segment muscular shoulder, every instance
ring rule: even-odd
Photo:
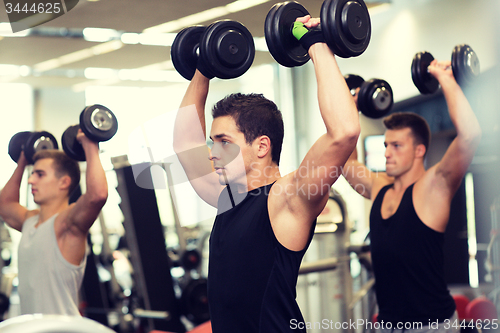
[[[373,178],[371,193],[370,198],[373,202],[382,188],[390,184],[394,183],[394,178],[389,176],[384,172],[381,172],[376,174]]]

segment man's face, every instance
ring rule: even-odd
[[[386,148],[385,152],[386,162],[386,171],[387,175],[394,177],[400,176],[410,170],[415,160],[416,150],[412,133],[410,128],[403,128],[405,129],[387,130],[385,134],[385,141],[384,143]]]
[[[216,172],[219,176],[219,182],[223,185],[232,183],[246,185],[247,183],[246,174],[250,167],[252,160],[252,151],[251,146],[246,143],[244,135],[237,127],[235,120],[230,116],[222,116],[214,119],[211,130],[210,137],[213,142],[210,154],[210,159]]]
[[[55,175],[55,171],[52,165],[54,160],[47,158],[41,159],[35,162],[32,172],[28,180],[28,184],[31,185],[31,189],[33,196],[34,202],[39,205],[44,203],[48,201],[52,198],[56,197],[59,191],[61,178],[59,178]]]

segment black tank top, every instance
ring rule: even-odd
[[[297,323],[304,321],[295,299],[299,266],[311,239],[303,251],[292,251],[282,246],[276,238],[271,227],[268,211],[268,196],[272,183],[246,193],[229,198],[227,188],[222,192],[219,198],[218,209],[220,213],[215,220],[210,239],[208,286],[208,297],[213,333],[246,333],[305,332],[305,330],[293,329],[297,327]],[[239,203],[232,207],[234,202]]]
[[[390,322],[394,324],[398,322],[421,322],[425,327],[429,322],[442,321],[451,317],[455,310],[455,303],[448,290],[444,278],[444,270],[443,266],[444,258],[443,252],[444,234],[431,229],[420,220],[415,211],[412,198],[413,184],[406,189],[396,213],[387,219],[383,219],[381,215],[381,208],[384,195],[392,185],[388,185],[381,189],[373,204],[370,216],[370,230],[371,252],[376,283],[375,287],[379,312],[378,321]]]

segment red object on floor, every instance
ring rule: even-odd
[[[483,320],[487,319],[491,320],[498,319],[495,304],[486,297],[484,296],[479,296],[473,300],[467,305],[466,310],[466,315],[465,313],[467,319],[478,320]]]
[[[192,330],[186,333],[212,333],[212,331],[211,322],[209,321],[206,322],[196,327]],[[176,333],[174,332],[170,332],[155,330],[148,332],[151,333]]]
[[[452,295],[456,305],[456,310],[458,314],[458,319],[461,320],[466,319],[466,306],[469,304],[470,300],[469,298],[463,295],[459,294],[454,294],[456,295]]]
[[[371,321],[372,323],[376,323],[378,320],[378,313],[375,313],[372,317]]]

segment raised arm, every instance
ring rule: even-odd
[[[480,141],[481,135],[481,129],[477,119],[466,97],[454,77],[450,65],[450,61],[439,62],[435,59],[429,67],[430,73],[436,77],[440,84],[447,104],[450,117],[455,127],[457,134],[441,160],[435,167],[434,172],[430,175],[436,178],[437,190],[451,199],[458,188],[471,162]]]
[[[217,201],[222,188],[219,182],[217,174],[214,171],[212,163],[208,158],[209,154],[209,149],[206,143],[205,112],[205,105],[209,87],[209,79],[196,70],[183,99],[175,121],[174,132],[174,149],[186,173],[191,184],[196,192],[204,201],[217,208]]]
[[[393,178],[388,176],[384,173],[381,172],[377,173],[371,171],[362,163],[358,159],[357,149],[355,149],[345,164],[342,170],[343,175],[354,190],[367,199],[374,199],[383,186],[393,182]]]
[[[18,161],[18,164],[13,174],[0,193],[0,215],[9,226],[21,232],[24,221],[29,217],[36,214],[39,211],[29,211],[19,203],[20,196],[19,195],[21,182],[25,168],[28,164],[23,152],[22,152]]]
[[[314,65],[317,82],[319,107],[327,131],[315,142],[306,155],[299,167],[291,176],[290,180],[298,190],[292,194],[288,193],[288,201],[292,211],[300,211],[301,219],[311,221],[321,212],[328,197],[332,185],[342,173],[341,169],[355,148],[360,131],[358,112],[351,94],[337,64],[333,53],[325,43],[314,43],[308,51]],[[306,16],[304,24],[310,29],[318,25],[319,19],[309,20]]]
[[[107,199],[108,193],[108,188],[105,173],[100,161],[98,144],[91,141],[79,130],[77,135],[77,139],[82,145],[85,152],[86,162],[86,192],[82,194],[75,204],[71,205],[66,217],[63,220],[63,228],[71,231],[73,235],[82,236],[85,238],[90,228],[97,218]]]

